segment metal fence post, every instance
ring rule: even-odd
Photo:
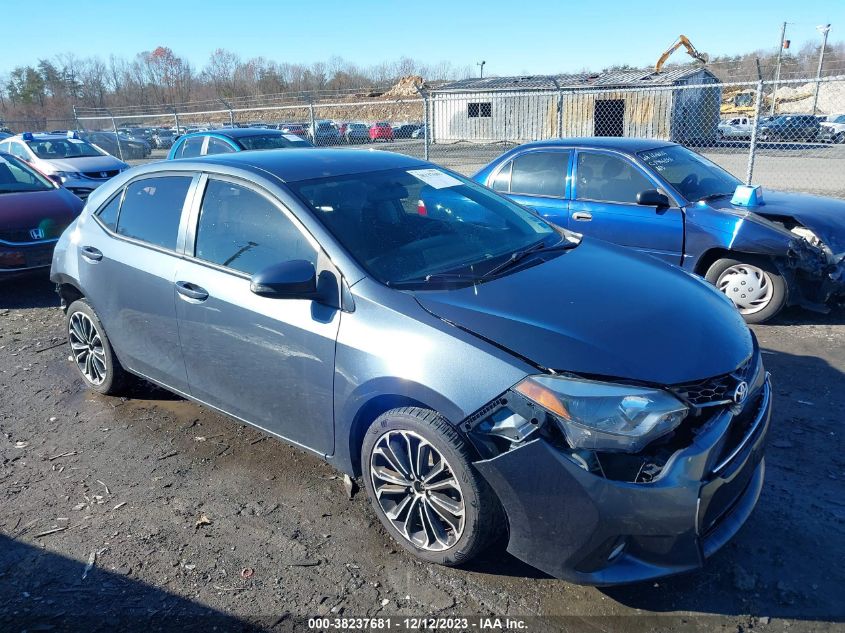
[[[106,111],[110,117],[115,135],[115,139],[118,147],[119,159],[124,160],[123,152],[119,134],[115,119],[113,114],[110,110],[106,109]]]
[[[181,130],[180,127],[178,114],[177,110],[174,105],[173,110],[173,114],[175,122],[176,130],[176,134],[177,136],[181,134]]]
[[[310,129],[312,141],[316,147],[317,144],[314,108],[313,100],[309,100],[309,109]]]
[[[423,99],[424,115],[423,123],[425,131],[423,135],[424,145],[424,160],[429,161],[429,134],[430,130],[429,121],[429,104],[428,95],[422,87],[414,84],[415,89]]]
[[[231,105],[227,101],[220,97],[218,97],[218,101],[220,101],[229,112],[229,116],[230,122],[231,127],[235,127],[234,118],[234,114]]]
[[[77,130],[82,129],[82,127],[79,120],[77,112],[77,111],[75,103],[72,107],[73,115],[75,123],[75,126]]]
[[[759,80],[757,84],[755,100],[754,125],[752,131],[749,148],[749,154],[746,175],[746,184],[750,185],[752,181],[754,165],[756,154],[758,130],[763,97],[763,81]]]
[[[556,123],[557,137],[562,139],[563,118],[562,120],[563,97],[562,89],[559,83],[555,77],[550,77],[557,90],[557,110]]]

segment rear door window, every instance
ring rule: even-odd
[[[181,158],[192,158],[201,156],[202,148],[205,138],[204,136],[197,136],[185,139],[180,149],[178,157]]]
[[[128,185],[117,223],[117,233],[166,249],[174,250],[176,246],[180,219],[187,192],[192,180],[191,176],[162,176],[136,181]]]
[[[565,197],[566,177],[570,152],[555,152],[533,152],[516,157],[513,162],[510,187],[510,192],[514,194],[533,195],[551,197]]]
[[[206,155],[229,153],[236,151],[231,145],[221,139],[214,137],[209,137],[208,145],[206,151]]]

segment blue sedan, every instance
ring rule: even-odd
[[[261,128],[224,128],[219,130],[189,133],[179,137],[173,145],[168,155],[168,160],[180,158],[194,158],[202,156],[232,153],[242,151],[313,147],[311,143],[297,135],[280,131]]]
[[[731,202],[741,181],[704,157],[678,144],[650,139],[594,137],[542,141],[519,146],[500,156],[477,173],[474,179],[527,206],[559,226],[590,236],[645,252],[704,277],[729,297],[749,324],[769,320],[786,305],[795,304],[823,311],[845,295],[845,201],[802,194],[768,191],[756,206],[742,206]]]

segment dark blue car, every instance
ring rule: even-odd
[[[671,142],[644,139],[595,137],[552,140],[526,144],[510,150],[479,171],[473,178],[533,209],[557,225],[582,234],[643,251],[708,279],[732,300],[748,323],[768,321],[786,305],[797,304],[822,311],[845,294],[845,201],[802,194],[765,191],[762,204],[750,208],[730,202],[740,181],[701,155]]]
[[[697,568],[737,532],[756,504],[764,478],[764,450],[771,412],[771,387],[756,340],[731,304],[712,287],[677,268],[611,244],[579,238],[483,186],[416,158],[377,151],[296,149],[232,154],[149,164],[126,171],[96,191],[56,246],[51,275],[62,298],[73,364],[89,389],[117,395],[133,377],[142,377],[305,449],[362,480],[377,518],[402,546],[424,561],[460,565],[505,534],[513,554],[553,575],[583,583],[609,584],[642,580]]]
[[[178,138],[172,146],[168,155],[169,160],[180,158],[193,158],[209,155],[224,154],[245,151],[312,147],[311,143],[295,134],[263,128],[224,128],[213,131],[195,132],[186,134]]]

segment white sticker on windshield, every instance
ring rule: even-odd
[[[302,141],[302,138],[294,134],[283,134],[283,137],[290,141],[298,142]]]
[[[83,141],[78,139],[68,138],[67,140],[72,143],[77,144],[82,144],[85,142]]]
[[[425,169],[409,170],[406,172],[436,189],[440,189],[450,187],[463,185],[461,181],[448,174],[437,169]]]

